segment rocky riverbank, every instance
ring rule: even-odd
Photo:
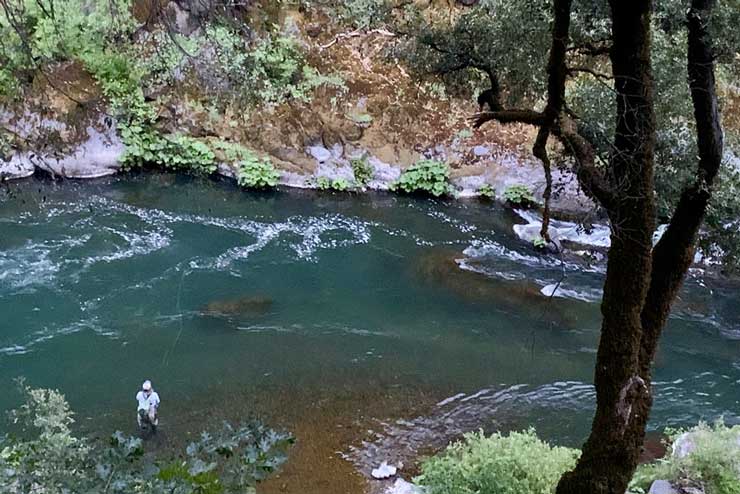
[[[364,159],[372,173],[364,188],[385,191],[405,169],[421,159],[434,159],[448,164],[455,197],[473,197],[486,184],[500,197],[509,185],[526,184],[540,201],[546,184],[543,170],[530,151],[534,136],[532,129],[523,126],[490,124],[481,130],[472,130],[468,118],[479,108],[471,96],[448,95],[427,78],[411,75],[390,53],[398,47],[398,35],[380,29],[351,29],[321,11],[279,8],[270,21],[281,27],[279,32],[300,45],[306,65],[331,83],[316,86],[309,98],[288,98],[276,104],[264,104],[249,108],[226,102],[216,88],[228,81],[214,81],[206,55],[219,47],[206,37],[198,55],[180,62],[168,83],[147,82],[142,88],[146,102],[153,110],[156,131],[166,136],[187,136],[207,144],[215,140],[245,147],[270,160],[280,174],[279,184],[292,187],[316,187],[319,179],[354,181],[352,159]],[[66,179],[96,178],[121,172],[121,158],[127,150],[106,92],[101,83],[79,61],[65,61],[39,71],[20,101],[0,103],[0,126],[11,135],[12,147],[0,156],[0,180],[22,179],[39,172]],[[196,12],[181,8],[176,2],[164,2],[162,24],[147,22],[135,35],[135,44],[149,47],[166,26],[171,35],[196,39],[204,29]],[[555,192],[552,205],[556,212],[581,215],[594,209],[593,203],[581,194],[573,175],[554,169]],[[237,174],[234,164],[216,152],[219,175],[233,178]],[[151,1],[134,1],[134,15],[141,16]]]

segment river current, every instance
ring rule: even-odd
[[[600,322],[598,303],[605,265],[541,254],[515,236],[511,227],[522,220],[513,212],[484,202],[441,201],[385,195],[320,194],[308,191],[244,192],[230,184],[157,174],[81,183],[34,180],[10,184],[0,191],[0,386],[0,410],[16,407],[22,399],[13,380],[22,376],[32,386],[58,388],[66,394],[82,426],[97,431],[133,427],[134,395],[144,378],[151,379],[162,397],[163,429],[196,432],[210,415],[251,413],[280,416],[290,406],[294,424],[306,410],[324,407],[331,417],[333,395],[353,396],[352,408],[370,414],[373,425],[364,438],[340,452],[363,469],[381,458],[404,458],[411,451],[438,446],[467,430],[534,426],[550,440],[577,445],[587,432],[594,400],[591,382]],[[723,417],[737,423],[740,394],[740,311],[737,282],[711,277],[693,269],[662,340],[656,364],[656,405],[649,427],[655,430]],[[401,411],[378,411],[369,404],[389,395],[408,398]],[[543,287],[561,283],[555,298],[542,295]]]

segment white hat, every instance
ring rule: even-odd
[[[152,386],[151,381],[147,380],[142,384],[142,389],[146,391],[148,391],[152,389]]]

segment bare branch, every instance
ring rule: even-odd
[[[520,123],[538,126],[542,126],[545,122],[545,118],[543,113],[532,110],[524,109],[507,109],[509,110],[477,112],[469,119],[473,123],[475,128],[479,128],[485,123],[494,120],[503,124]]]

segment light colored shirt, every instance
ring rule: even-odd
[[[143,410],[148,411],[152,407],[157,408],[160,403],[160,399],[157,393],[153,391],[147,396],[143,391],[139,391],[136,396],[136,400],[138,401],[138,410]]]

